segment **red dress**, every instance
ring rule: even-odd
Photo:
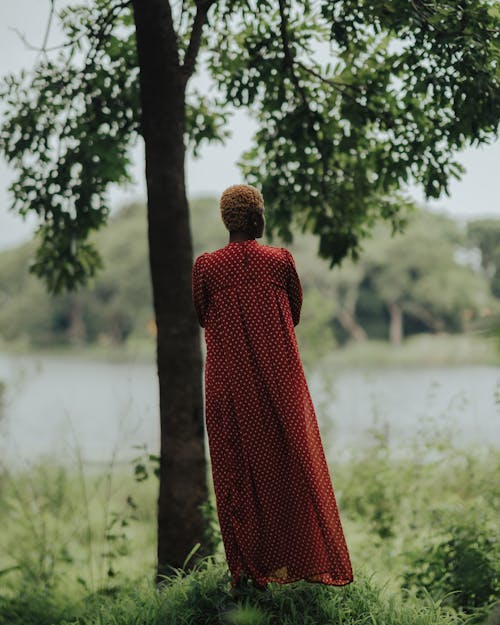
[[[300,358],[294,327],[299,321],[302,302],[302,291],[293,256],[288,250],[257,243],[255,239],[230,243],[221,249],[198,256],[193,266],[192,281],[193,303],[201,326],[205,328],[206,353],[205,370],[205,415],[218,517],[232,585],[236,585],[243,571],[260,586],[270,582],[288,583],[300,579],[334,585],[346,585],[353,581],[353,573],[315,414]]]

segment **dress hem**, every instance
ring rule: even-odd
[[[354,582],[354,577],[343,579],[338,579],[334,581],[328,581],[308,579],[310,577],[329,573],[329,571],[324,571],[317,573],[311,573],[304,575],[291,578],[267,577],[251,577],[258,585],[263,587],[268,583],[273,583],[286,584],[298,581],[305,581],[309,583],[317,583],[327,585],[340,587],[349,585],[349,584]],[[232,578],[231,583],[232,588],[236,586],[241,578],[241,575],[236,578]]]

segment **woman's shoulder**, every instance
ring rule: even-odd
[[[264,244],[260,244],[259,247],[260,250],[267,255],[276,257],[276,258],[281,260],[285,259],[285,260],[289,257],[290,253],[287,249],[283,247],[275,246]]]
[[[205,251],[196,256],[194,261],[195,265],[197,263],[202,263],[206,261],[212,253],[211,252],[207,252]]]
[[[198,255],[195,259],[192,266],[192,270],[193,274],[196,273],[200,273],[204,271],[207,266],[207,262],[210,255],[210,252],[203,252]]]
[[[266,253],[274,257],[281,263],[287,264],[291,262],[294,263],[293,257],[291,253],[287,248],[283,247],[279,247],[264,245],[260,246],[265,249]]]

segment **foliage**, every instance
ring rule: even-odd
[[[49,592],[44,588],[38,588],[34,585],[21,587],[14,596],[0,596],[0,625],[58,625],[73,619],[79,611],[72,599],[66,594]]]
[[[56,296],[49,296],[41,283],[28,273],[29,256],[33,251],[36,243],[30,242],[16,248],[1,252],[0,275],[0,295],[3,305],[0,309],[0,334],[8,341],[28,341],[32,346],[42,347],[58,345],[93,343],[122,344],[130,337],[152,337],[151,321],[153,316],[151,288],[147,263],[146,210],[143,205],[132,204],[125,207],[110,219],[110,228],[94,234],[91,240],[99,247],[104,267],[88,287],[75,294],[62,293]],[[73,327],[80,322],[82,329],[81,335],[77,341]],[[37,301],[37,306],[33,308],[33,301]]]
[[[59,294],[68,283],[83,283],[103,265],[97,249],[87,242],[88,235],[106,223],[109,213],[106,194],[109,183],[123,183],[131,180],[128,173],[130,144],[135,140],[139,127],[138,73],[131,18],[122,14],[123,3],[116,0],[97,0],[91,4],[70,7],[60,12],[61,28],[73,45],[61,47],[55,60],[46,54],[33,71],[33,76],[23,70],[18,77],[12,74],[5,78],[2,95],[10,111],[0,131],[0,147],[6,159],[18,172],[18,178],[9,186],[13,199],[12,209],[24,215],[33,210],[41,219],[36,235],[42,240],[29,271],[46,280],[49,291]]]
[[[391,303],[399,304],[406,317],[420,322],[420,326],[435,331],[462,331],[464,323],[464,311],[468,311],[472,317],[479,317],[492,301],[487,289],[484,278],[474,269],[457,261],[457,253],[466,248],[467,240],[454,221],[446,216],[421,210],[413,214],[403,236],[390,237],[385,228],[376,227],[374,239],[369,240],[362,263],[365,269],[363,278],[369,286],[368,292],[375,295],[386,306]]]
[[[465,605],[443,600],[443,593],[465,589],[472,617],[486,612],[488,596],[481,594],[481,588],[493,587],[498,575],[491,532],[500,513],[499,471],[500,457],[496,449],[457,448],[446,430],[440,433],[432,427],[401,450],[399,457],[388,453],[387,434],[383,422],[373,428],[371,444],[353,449],[353,455],[342,463],[334,461],[333,474],[335,489],[357,580],[351,589],[321,589],[321,585],[298,583],[288,587],[272,586],[264,602],[249,591],[247,603],[291,623],[356,622],[406,623],[458,623],[453,614]],[[183,617],[188,623],[204,610],[215,618],[228,599],[229,581],[212,488],[203,511],[213,559],[199,559],[192,573],[173,572],[161,596],[152,592],[155,531],[156,478],[136,481],[135,460],[126,471],[111,467],[95,471],[91,466],[58,467],[53,460],[39,463],[23,471],[4,471],[1,476],[0,505],[0,565],[2,588],[0,595],[0,625],[58,623],[61,598],[71,598],[73,614],[80,614],[79,624],[101,622],[158,622],[153,619]],[[466,515],[470,522],[456,524],[460,531],[453,530],[454,521]],[[157,614],[156,596],[163,607]],[[421,589],[417,595],[409,579]],[[408,606],[396,607],[403,598]],[[117,539],[108,539],[108,533],[117,534]],[[114,549],[116,555],[110,558],[108,550]],[[382,598],[379,587],[387,588]],[[82,599],[77,610],[73,602]],[[138,592],[130,597],[128,588]],[[109,575],[109,564],[115,572]]]
[[[424,596],[427,590],[436,600],[440,599],[456,608],[469,612],[500,599],[500,548],[494,526],[486,525],[476,520],[454,519],[448,527],[443,527],[439,539],[422,551],[414,551],[409,554],[408,568],[404,575],[404,587],[416,587],[418,596]]]
[[[489,282],[492,294],[496,297],[500,297],[500,222],[493,218],[477,219],[473,220],[467,224],[467,228],[468,240],[480,250],[481,256],[481,265]]]
[[[471,143],[479,144],[493,137],[498,125],[500,98],[498,66],[498,14],[488,1],[462,3],[457,9],[438,3],[395,1],[362,2],[344,0],[312,2],[253,2],[230,0],[216,3],[214,15],[219,27],[208,34],[208,68],[228,101],[237,107],[248,106],[259,124],[253,147],[244,154],[240,163],[246,179],[260,184],[270,210],[267,226],[290,242],[292,221],[319,237],[319,253],[334,265],[350,252],[353,259],[359,257],[360,243],[379,219],[390,221],[394,233],[405,225],[408,203],[401,191],[410,180],[421,184],[427,199],[447,193],[450,179],[461,176],[463,169],[453,158],[453,152]]]
[[[97,475],[86,474],[79,456],[76,474],[61,465],[41,460],[24,470],[9,470],[6,466],[2,466],[1,520],[4,531],[0,544],[0,574],[5,587],[37,588],[48,593],[63,585],[74,590],[80,586],[90,593],[97,587],[109,590],[117,586],[124,574],[122,564],[130,555],[130,538],[134,531],[133,524],[144,521],[144,514],[132,494],[116,496],[115,478],[112,461],[108,470]],[[94,503],[97,497],[100,502],[98,506]]]
[[[480,261],[482,269],[487,280],[492,294],[497,298],[500,297],[500,230],[499,223],[493,218],[486,218],[482,219],[476,219],[468,223],[467,228],[468,241],[480,252]],[[500,348],[500,312],[494,312],[491,316],[483,321],[480,330],[487,336],[495,337],[498,345]]]
[[[165,579],[160,589],[156,590],[151,582],[143,578],[130,579],[112,593],[97,592],[88,594],[77,603],[66,595],[38,594],[32,605],[21,596],[10,598],[0,606],[0,625],[130,625],[140,623],[144,625],[196,625],[200,623],[217,625],[222,622],[232,625],[314,625],[320,623],[383,623],[387,625],[459,625],[460,621],[454,616],[431,602],[405,603],[377,586],[369,576],[360,573],[355,584],[342,588],[334,588],[322,585],[297,582],[286,585],[275,584],[273,588],[263,593],[248,588],[237,603],[229,595],[229,576],[224,564],[208,557],[198,563],[194,570],[188,574],[182,569],[177,569]]]
[[[347,539],[351,549],[363,562],[374,561],[381,576],[397,593],[397,588],[410,592],[409,597],[428,597],[459,612],[468,609],[476,622],[482,623],[497,590],[499,570],[498,544],[495,533],[500,507],[500,490],[498,486],[500,459],[498,449],[468,445],[465,449],[455,442],[456,429],[452,423],[447,423],[447,413],[423,416],[421,433],[389,453],[389,428],[382,420],[372,429],[372,443],[353,449],[347,462],[334,464],[333,477],[343,521],[348,520]],[[455,593],[445,600],[445,594]]]
[[[160,462],[160,457],[156,454],[152,454],[147,451],[146,445],[134,445],[134,448],[141,450],[141,454],[132,460],[134,473],[134,479],[139,482],[141,482],[149,478],[151,474],[152,474],[159,478],[160,472],[159,466]]]
[[[462,330],[464,310],[468,309],[474,322],[490,309],[498,308],[498,300],[489,294],[486,278],[471,267],[459,264],[456,259],[457,252],[473,244],[451,219],[423,210],[414,211],[404,234],[391,238],[387,228],[376,228],[374,238],[367,241],[364,257],[357,263],[349,261],[329,272],[326,260],[316,257],[314,235],[297,233],[290,248],[295,257],[304,292],[303,316],[296,330],[306,366],[335,349],[344,336],[344,328],[337,323],[338,319],[352,318],[370,339],[387,337],[387,301],[390,296],[395,296],[405,312],[406,336],[423,330],[457,332]],[[152,298],[147,259],[146,208],[143,204],[133,203],[121,208],[110,220],[111,228],[94,234],[91,239],[99,249],[105,266],[88,286],[76,294],[47,295],[42,286],[28,271],[29,257],[35,247],[34,241],[0,253],[0,334],[7,344],[23,343],[38,348],[57,345],[124,345],[136,341],[152,342],[155,328],[152,319]],[[227,235],[220,221],[215,198],[197,198],[190,203],[195,236],[195,254],[216,249],[226,244]],[[348,326],[347,338],[352,338],[352,328]]]
[[[215,499],[212,493],[211,494],[207,501],[201,506],[202,514],[204,521],[204,543],[209,552],[214,554],[223,550],[223,546]]]
[[[488,0],[470,0],[456,9],[437,3],[380,0],[364,4],[348,0],[292,1],[221,0],[207,3],[169,3],[176,30],[175,62],[185,61],[195,18],[209,7],[211,28],[202,32],[202,52],[215,87],[207,97],[189,84],[185,108],[169,124],[185,123],[185,145],[196,154],[201,143],[226,140],[228,116],[232,109],[247,106],[259,124],[252,148],[243,155],[240,165],[246,180],[261,185],[268,208],[267,228],[290,243],[293,224],[319,237],[319,253],[333,266],[349,255],[358,259],[362,242],[378,220],[388,220],[394,233],[403,229],[411,207],[403,189],[412,180],[422,185],[427,198],[447,193],[450,180],[464,171],[452,155],[470,143],[485,143],[494,137],[499,120],[498,57],[498,13]],[[0,94],[8,108],[0,133],[0,150],[18,173],[10,188],[13,199],[11,208],[23,215],[33,210],[41,221],[36,235],[41,241],[29,268],[55,293],[85,285],[102,267],[102,258],[88,236],[107,222],[109,211],[106,192],[110,184],[130,181],[130,148],[141,134],[138,71],[131,4],[126,0],[93,0],[64,9],[58,13],[65,40],[54,59],[46,48],[32,72],[6,76]]]

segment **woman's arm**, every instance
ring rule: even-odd
[[[200,326],[204,328],[205,321],[205,317],[208,306],[208,294],[203,275],[204,259],[205,253],[196,258],[192,268],[192,302],[197,315]]]
[[[287,290],[292,316],[294,327],[298,324],[300,319],[300,315],[303,298],[301,283],[297,272],[294,259],[291,253],[284,248],[288,259],[288,267]]]

